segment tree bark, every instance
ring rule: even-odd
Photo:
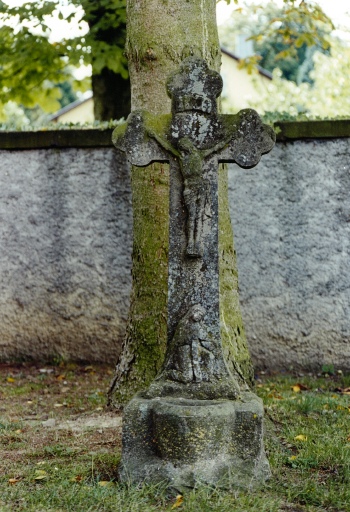
[[[130,112],[131,105],[130,90],[130,79],[125,79],[120,75],[105,67],[102,70],[100,74],[92,74],[92,85],[94,104],[94,116],[96,120],[103,121],[108,121],[122,118],[126,119]]]
[[[167,320],[167,267],[169,218],[169,167],[163,164],[154,164],[146,168],[132,168],[133,212],[134,216],[133,279],[129,316],[126,335],[114,378],[109,393],[109,404],[117,408],[130,399],[135,392],[147,387],[160,369],[163,362],[166,344]],[[181,61],[192,49],[208,62],[209,67],[218,71],[220,67],[221,57],[216,24],[216,0],[178,0],[174,3],[167,0],[127,0],[127,52],[131,82],[131,92],[132,110],[143,109],[155,114],[170,114],[170,99],[167,95],[165,86],[167,78],[178,66]],[[221,331],[224,354],[232,371],[242,379],[249,383],[252,378],[252,369],[239,306],[237,272],[231,225],[228,207],[227,186],[227,172],[223,167],[219,174],[219,205],[220,303]]]
[[[126,38],[125,9],[125,4],[122,3],[117,12],[113,10],[113,2],[104,2],[92,0],[88,0],[84,2],[85,14],[85,18],[89,25],[90,31],[90,37],[89,42],[91,45],[92,85],[94,104],[94,116],[96,120],[103,121],[109,121],[115,119],[126,118],[130,112],[131,104],[130,79],[126,77],[126,58],[120,55],[113,61],[119,65],[113,70],[108,68],[108,60],[109,50],[113,52],[115,58],[115,48],[122,49]],[[101,70],[101,65],[96,65],[99,60],[105,58],[105,65]],[[117,72],[119,67],[120,73]]]

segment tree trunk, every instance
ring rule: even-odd
[[[125,10],[125,3],[121,2],[116,11],[112,1],[105,1],[87,0],[83,3],[85,11],[85,19],[89,25],[89,44],[91,45],[92,85],[94,104],[94,116],[97,121],[109,121],[115,119],[125,118],[129,115],[131,106],[130,85],[130,80],[127,76],[127,63],[122,51],[126,37]],[[114,68],[109,70],[110,58],[111,53],[113,57]]]
[[[130,107],[131,103],[130,98],[130,79],[125,79],[120,75],[105,67],[102,70],[100,74],[92,74],[92,85],[94,104],[94,116],[96,120],[103,121],[107,121],[117,119],[124,117],[126,119],[130,112]]]
[[[126,335],[109,394],[109,404],[117,407],[129,400],[136,391],[147,387],[161,367],[163,362],[167,335],[167,269],[169,214],[169,167],[164,164],[154,164],[146,168],[132,168],[133,212],[134,216],[133,279],[130,309]],[[219,70],[221,58],[216,22],[216,0],[178,0],[174,3],[167,0],[127,0],[127,52],[131,82],[132,110],[143,109],[155,114],[170,113],[170,99],[167,95],[165,86],[167,78],[178,66],[184,56],[188,56],[191,48],[207,60],[210,68]],[[219,176],[219,208],[220,302],[221,330],[224,353],[232,372],[248,382],[252,380],[252,368],[243,328],[238,298],[237,272],[231,225],[228,208],[227,185],[227,171],[222,167]]]

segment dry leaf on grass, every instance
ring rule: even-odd
[[[341,394],[346,395],[350,395],[350,387],[346,387],[348,388],[336,388],[334,391]]]
[[[308,436],[301,434],[296,436],[295,435],[294,440],[299,441],[307,441],[307,437]]]
[[[111,481],[99,481],[98,484],[99,486],[104,487],[109,487],[114,485],[115,484]]]
[[[48,478],[48,475],[46,471],[44,470],[36,470],[34,480],[38,481],[43,480]]]
[[[176,500],[175,502],[171,508],[172,510],[179,507],[183,504],[183,497],[182,495],[178,495],[176,496]]]
[[[280,400],[283,400],[283,396],[278,393],[277,391],[273,391],[273,392],[268,394],[268,398],[272,398]]]
[[[292,386],[291,385],[291,389],[296,393],[300,393],[299,392],[308,390],[310,389],[306,386],[300,383],[298,383]]]
[[[20,478],[10,478],[8,481],[8,482],[10,485],[14,485],[20,481]]]
[[[81,475],[77,475],[71,478],[72,483],[73,482],[80,482],[85,478]]]

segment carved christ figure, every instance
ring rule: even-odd
[[[205,213],[205,206],[208,196],[208,183],[203,176],[203,159],[202,152],[195,147],[192,141],[189,138],[185,137],[179,141],[178,146],[180,154],[180,167],[183,178],[183,197],[187,210],[188,215],[187,224],[187,245],[186,254],[190,257],[201,257],[202,252],[200,243],[203,225],[203,217]]]
[[[186,255],[189,257],[201,257],[202,253],[200,244],[203,222],[203,217],[205,213],[205,205],[208,198],[208,184],[203,175],[203,162],[205,157],[217,149],[216,147],[212,148],[208,151],[204,151],[196,148],[193,142],[188,137],[184,137],[179,140],[176,149],[164,138],[149,127],[146,127],[147,135],[153,138],[165,149],[169,151],[179,158],[181,172],[183,179],[183,198],[187,211],[188,216],[187,223],[187,242]]]

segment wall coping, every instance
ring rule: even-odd
[[[107,129],[69,129],[33,131],[0,131],[0,149],[14,150],[37,149],[62,148],[112,147],[111,137],[113,129],[109,128]],[[273,125],[277,131],[277,142],[282,142],[309,139],[326,139],[350,137],[350,119],[344,120],[290,121],[277,122]]]
[[[309,139],[322,139],[350,137],[350,119],[340,120],[324,120],[302,121],[289,121],[275,122],[274,124],[275,130],[277,127],[277,141],[281,141]]]
[[[0,149],[16,150],[33,149],[64,148],[108,147],[112,146],[111,138],[113,129],[59,129],[61,130],[23,131],[0,131]]]

